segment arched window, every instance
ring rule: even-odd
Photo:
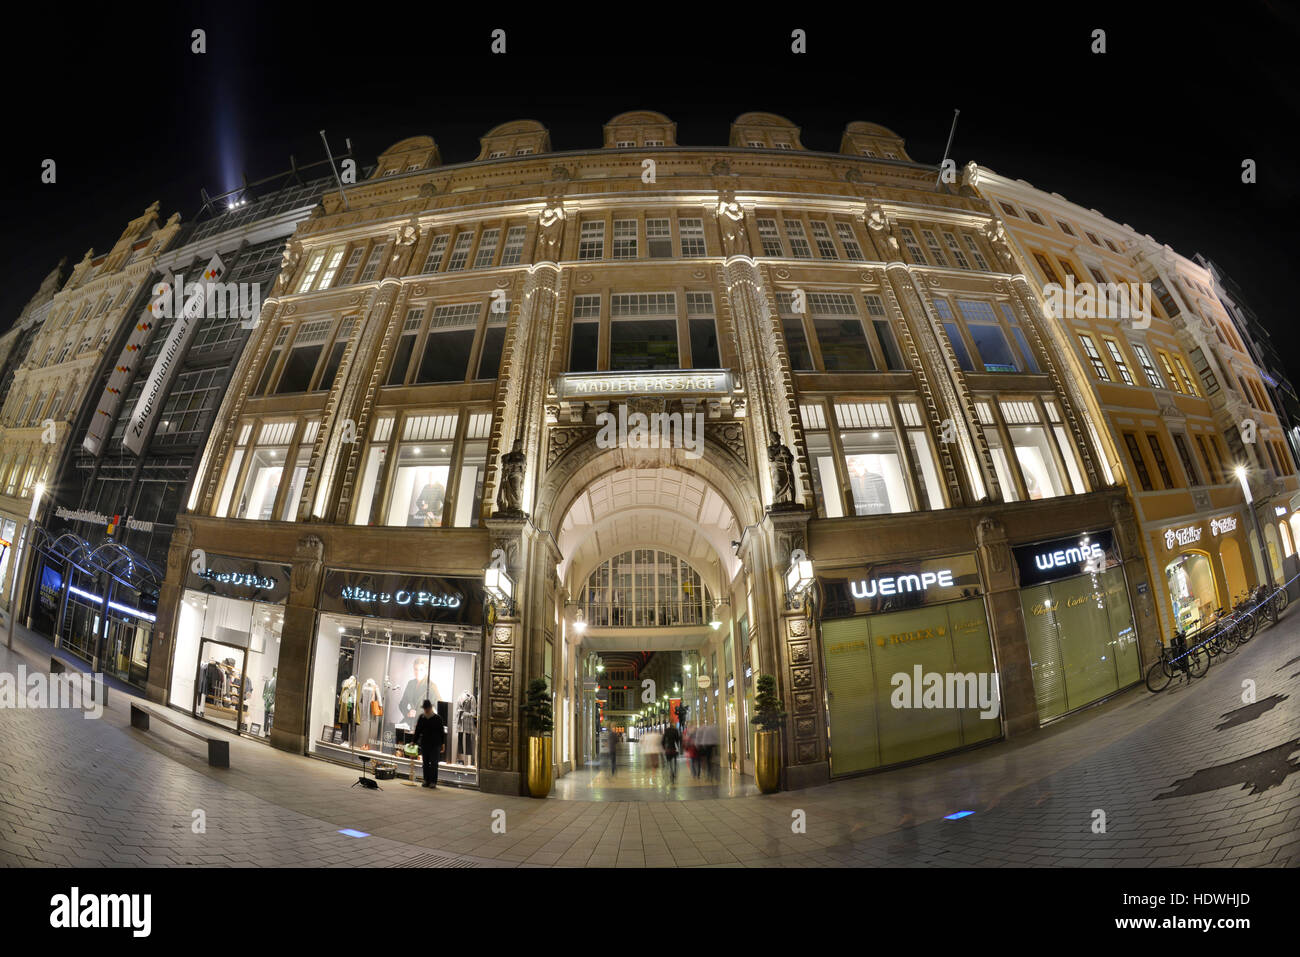
[[[653,549],[634,549],[609,558],[592,571],[579,598],[588,627],[664,627],[705,624],[709,621],[712,599],[698,572],[685,560],[669,553]]]
[[[1293,546],[1291,534],[1286,521],[1281,521],[1279,525],[1284,551],[1287,558],[1294,554],[1295,550]]]

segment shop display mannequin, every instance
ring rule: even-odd
[[[475,759],[474,754],[476,727],[476,708],[474,696],[467,690],[459,700],[457,707],[457,728],[458,732],[457,753],[459,763],[466,764],[472,766]]]
[[[352,740],[352,725],[356,723],[357,714],[358,688],[358,679],[354,674],[343,680],[339,697],[338,723],[342,726],[345,740]]]
[[[269,735],[273,722],[275,706],[276,677],[278,673],[278,668],[274,668],[269,678],[265,679],[262,694],[264,706],[264,734]]]
[[[373,714],[375,704],[381,701],[378,682],[374,678],[369,678],[363,683],[360,694],[360,706],[358,716],[358,723],[364,727],[366,732],[363,737],[363,747],[369,750],[371,740],[377,737],[376,732],[376,725],[382,731],[382,718]]]

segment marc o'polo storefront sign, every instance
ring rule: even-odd
[[[824,598],[824,618],[846,617],[861,614],[874,614],[973,597],[982,593],[982,584],[976,558],[972,553],[953,556],[874,564],[827,571],[818,575]]]
[[[1019,570],[1021,587],[1028,587],[1093,572],[1100,572],[1119,563],[1119,557],[1111,530],[1104,530],[1012,548]]]
[[[197,571],[193,564],[187,571],[186,587],[196,591],[231,598],[271,603],[284,603],[289,593],[291,569],[286,565],[208,553],[201,568]]]
[[[332,569],[325,573],[320,604],[321,610],[360,616],[418,622],[437,622],[478,625],[482,623],[483,603],[482,583],[473,579],[382,574]]]

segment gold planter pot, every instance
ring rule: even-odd
[[[530,736],[528,740],[528,760],[527,779],[529,794],[535,798],[545,798],[550,793],[553,781],[552,772],[553,739],[549,736]]]
[[[772,793],[780,790],[780,731],[761,731],[756,734],[755,772],[757,785],[762,793]]]

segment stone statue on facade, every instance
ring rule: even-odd
[[[777,508],[789,507],[795,505],[793,456],[788,447],[781,443],[779,433],[773,429],[770,433],[771,442],[767,448],[769,463],[769,471],[773,492],[772,507]]]
[[[526,459],[521,439],[515,439],[512,450],[501,455],[501,479],[497,503],[498,514],[522,514],[522,497]]]

